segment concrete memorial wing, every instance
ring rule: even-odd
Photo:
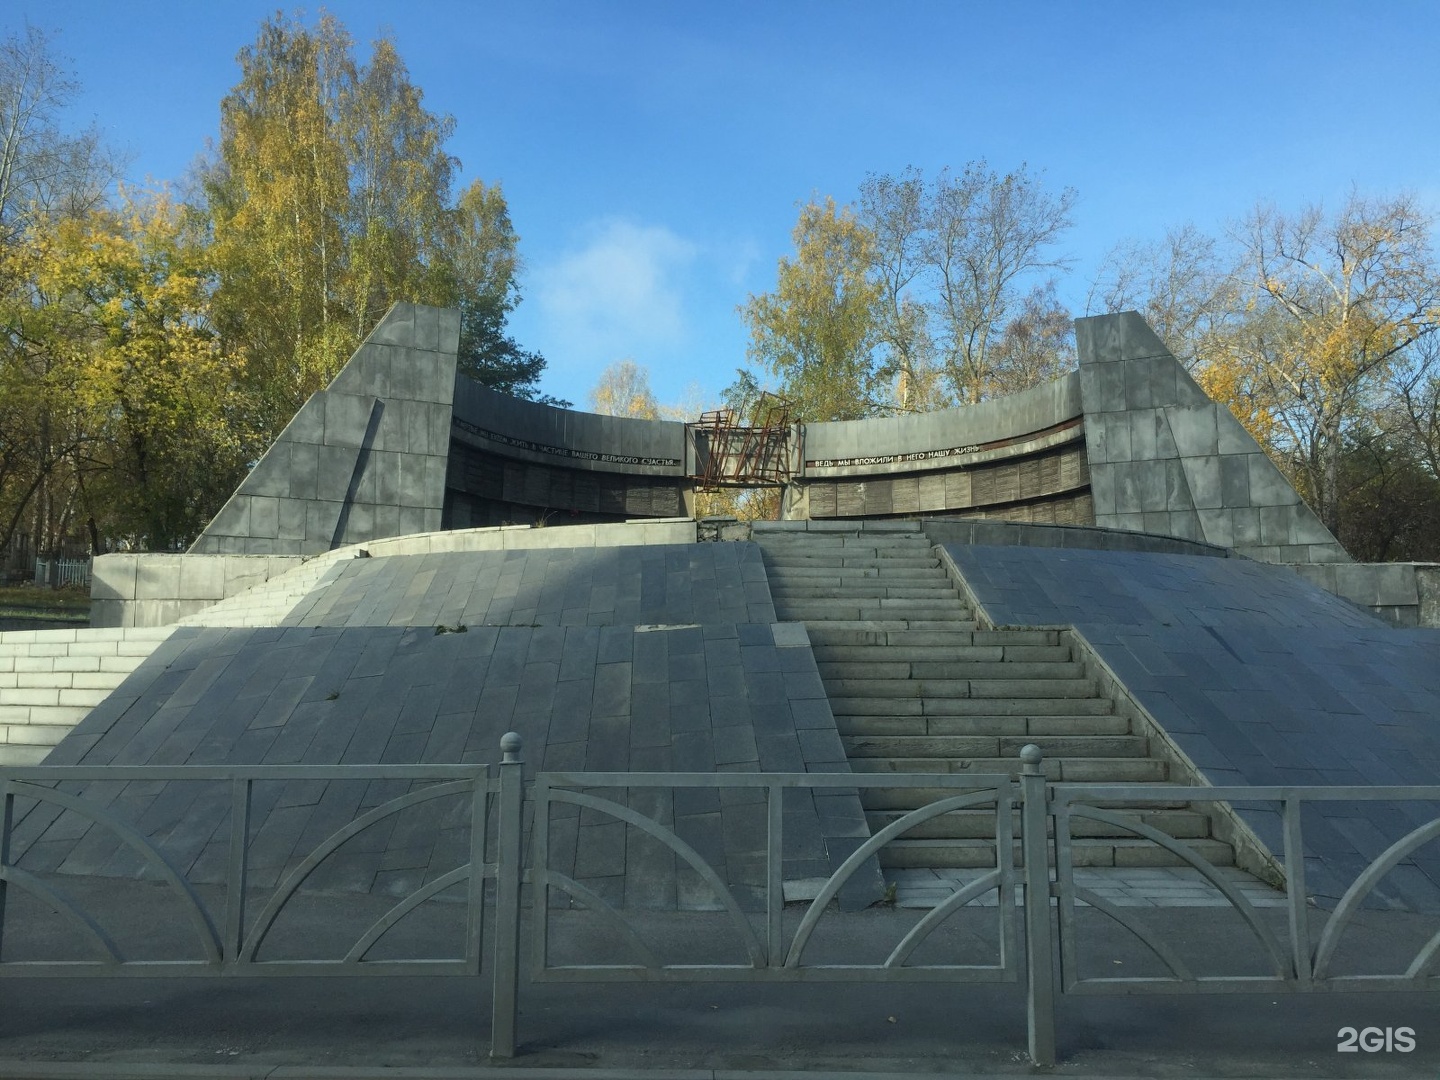
[[[0,730],[14,761],[88,764],[492,762],[503,731],[525,737],[527,770],[980,772],[1013,767],[1021,743],[1043,743],[1052,780],[1237,784],[1425,784],[1440,776],[1440,631],[1396,628],[1440,623],[1440,568],[1356,565],[1227,409],[1211,400],[1135,312],[1078,320],[1079,370],[1014,396],[933,414],[756,428],[604,417],[505,397],[457,373],[458,313],[402,303],[390,311],[329,385],[308,400],[186,554],[108,555],[95,560],[91,629],[53,638],[0,638]],[[687,870],[624,824],[585,811],[557,825],[564,872],[613,903],[645,907],[713,904]],[[763,806],[749,799],[684,790],[625,796],[680,834],[752,902],[765,842]],[[258,881],[272,881],[337,824],[392,793],[334,782],[269,789],[255,805]],[[439,810],[400,821],[326,870],[334,887],[400,894],[455,867],[456,825]],[[800,897],[903,806],[865,804],[855,793],[794,795],[785,805],[787,887]],[[1434,809],[1376,803],[1328,808],[1307,822],[1312,892],[1332,901],[1388,841]],[[217,871],[225,831],[220,800],[179,787],[110,783],[92,789],[167,842],[198,881]],[[21,864],[38,872],[131,873],[119,850],[70,815],[28,808],[16,828]],[[754,474],[762,451],[767,479],[782,490],[782,522],[701,528],[692,519],[697,488]],[[949,834],[937,821],[899,866],[975,867],[996,856],[983,834]],[[1440,908],[1440,864],[1422,850],[1385,881],[1383,903]],[[1243,862],[1245,847],[1193,808],[1156,811],[1201,850]],[[1147,866],[1134,838],[1084,837],[1093,866]],[[1236,830],[1272,850],[1280,841],[1273,808],[1236,804]],[[859,907],[882,896],[881,867],[871,863],[841,900]]]

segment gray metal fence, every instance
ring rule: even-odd
[[[1336,948],[1378,881],[1423,845],[1440,837],[1440,818],[1411,831],[1360,872],[1333,911],[1323,913],[1306,904],[1302,807],[1323,800],[1440,803],[1440,786],[1163,788],[1147,785],[1046,784],[1038,749],[1024,748],[1019,783],[1004,775],[541,773],[530,790],[529,962],[522,961],[522,916],[526,891],[520,739],[507,734],[499,766],[37,767],[0,769],[0,975],[480,975],[487,964],[492,980],[491,1054],[512,1057],[517,1045],[517,1006],[522,980],[540,981],[1017,981],[1024,952],[1029,1055],[1036,1064],[1054,1064],[1056,994],[1437,989],[1440,929],[1423,944],[1404,972],[1336,972]],[[263,959],[259,949],[312,874],[345,843],[391,815],[444,797],[466,800],[468,859],[392,905],[334,959]],[[43,876],[21,868],[12,846],[17,804],[77,814],[141,858],[188,912],[193,951],[181,959],[129,958],[83,906]],[[888,842],[947,813],[977,810],[993,814],[994,864],[908,927],[887,954],[869,959],[812,955],[844,884]],[[1073,839],[1075,822],[1088,820],[1129,831],[1195,868],[1224,898],[1256,940],[1267,970],[1197,973],[1144,917],[1077,883]],[[552,864],[551,827],[561,811],[616,821],[662,848],[709,890],[708,928],[721,927],[740,959],[672,962],[644,937],[648,914],[621,908]],[[1283,813],[1284,845],[1278,855],[1289,876],[1283,919],[1264,918],[1228,878],[1184,843],[1156,830],[1130,810],[1159,802],[1205,803],[1273,801]],[[255,913],[247,910],[254,786],[279,781],[358,781],[404,783],[409,790],[370,808],[327,838],[277,881]],[[220,898],[208,901],[152,840],[117,814],[60,784],[209,782],[228,789],[229,831]],[[799,913],[784,904],[785,793],[870,788],[927,790],[937,794],[858,845]],[[627,788],[749,793],[763,799],[768,845],[751,903],[672,826],[621,795]],[[91,960],[5,960],[6,890],[14,885],[66,917],[93,951]],[[464,937],[450,958],[370,958],[377,944],[429,899],[464,888]],[[1153,954],[1164,973],[1097,977],[1083,971],[1084,919],[1113,922]],[[961,911],[997,946],[992,962],[916,962],[921,947]],[[607,934],[570,936],[568,961],[551,955],[556,926],[571,909],[574,903]],[[629,949],[626,961],[584,954],[599,938]],[[1025,934],[1019,945],[1015,909],[1022,899]],[[486,882],[493,882],[494,915],[486,910]],[[1018,867],[1012,814],[1021,820]]]
[[[1014,781],[1004,774],[872,776],[847,773],[704,774],[583,772],[540,774],[533,788],[535,821],[532,876],[535,929],[529,974],[533,981],[696,980],[784,981],[788,982],[833,980],[1012,982],[1017,980],[1014,861],[1002,858],[994,869],[950,896],[913,926],[880,962],[805,962],[822,920],[845,885],[887,842],[947,813],[980,807],[993,813],[995,850],[1009,853],[1013,844],[1012,811],[1016,806]],[[575,806],[636,828],[671,851],[706,884],[744,958],[741,962],[665,962],[614,906],[592,890],[550,866],[549,839],[553,808]],[[861,790],[873,788],[955,792],[908,812],[860,844],[828,878],[791,934],[785,929],[782,859],[785,844],[783,798],[786,791]],[[753,917],[743,910],[734,888],[673,829],[602,793],[637,789],[756,791],[763,793],[767,827],[762,910]],[[625,939],[638,963],[554,963],[548,951],[554,892],[576,899]],[[972,901],[993,892],[998,896],[991,927],[999,949],[994,963],[909,963],[913,955],[948,917]]]
[[[47,585],[52,587],[69,586],[89,587],[91,581],[92,561],[89,557],[77,558],[42,558],[35,559],[34,581],[35,585]]]

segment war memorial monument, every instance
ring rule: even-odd
[[[780,408],[750,427],[721,412],[691,424],[598,416],[507,398],[456,374],[457,312],[396,305],[331,383],[303,406],[186,554],[105,555],[95,560],[91,629],[0,634],[1,974],[140,973],[324,974],[333,969],[493,976],[494,1053],[515,1053],[516,990],[549,981],[994,981],[1026,985],[1030,1058],[1055,1060],[1054,1002],[1069,993],[1434,990],[1440,973],[1440,567],[1356,564],[1224,406],[1210,400],[1136,313],[1078,320],[1079,369],[1047,385],[964,409],[863,421],[793,424]],[[781,521],[694,520],[696,490],[730,484],[779,488]],[[143,887],[181,943],[157,945],[151,930],[86,904]],[[349,904],[366,917],[342,942],[333,913]],[[888,911],[889,941],[854,929]],[[425,952],[451,926],[455,955]],[[1200,937],[1171,934],[1180,909]]]

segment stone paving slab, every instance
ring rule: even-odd
[[[296,764],[494,762],[502,734],[513,729],[525,739],[527,771],[566,769],[606,771],[848,771],[829,717],[827,741],[816,724],[829,710],[804,633],[762,625],[707,624],[672,627],[509,626],[440,633],[433,627],[298,627],[238,630],[182,628],[56,749],[50,764]],[[463,862],[463,850],[438,838],[463,824],[455,807],[408,811],[347,844],[316,876],[320,887],[405,894]],[[685,793],[608,789],[622,803],[642,798],[650,815],[701,846],[712,829],[714,866],[750,907],[764,878],[765,824],[757,792]],[[182,869],[201,881],[215,881],[224,864],[227,810],[200,785],[87,784],[89,795],[155,837]],[[271,884],[319,842],[363,811],[405,790],[335,781],[290,798],[274,783],[257,785],[252,850],[257,884]],[[673,858],[631,827],[609,818],[583,823],[557,867],[616,904],[674,905],[676,872]],[[81,874],[137,872],[113,838],[68,812],[23,805],[14,836],[20,864]],[[865,819],[854,794],[828,799],[823,822],[813,802],[786,804],[795,824],[784,852],[787,878],[828,874],[849,853]],[[846,894],[846,902],[862,905],[880,897],[879,872],[872,867]],[[711,676],[727,696],[710,697]]]
[[[776,618],[757,544],[736,542],[526,550],[450,552],[355,559],[347,562],[291,610],[285,625],[376,626],[466,625],[627,626],[654,624],[774,624]]]
[[[983,611],[995,624],[1071,625],[1204,776],[1214,785],[1440,785],[1440,630],[1395,629],[1353,605],[1306,582],[1287,569],[1234,558],[946,545]],[[1307,873],[1307,893],[1332,904],[1368,864],[1404,835],[1440,816],[1440,803],[1314,803],[1303,814],[1307,852],[1315,861]],[[1440,850],[1431,842],[1388,875],[1375,894],[1377,904],[1440,911]],[[1276,806],[1237,803],[1235,808],[1272,852],[1281,851],[1282,825]]]

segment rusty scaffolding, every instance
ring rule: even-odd
[[[697,451],[697,486],[700,491],[711,491],[733,486],[766,486],[784,484],[792,473],[789,450],[792,404],[785,398],[766,392],[761,394],[753,410],[754,425],[739,424],[736,409],[725,408],[704,412],[697,423],[689,424]]]

